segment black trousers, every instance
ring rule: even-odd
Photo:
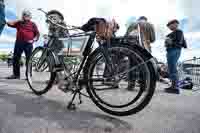
[[[127,70],[132,69],[132,67],[136,66],[137,64],[134,60],[133,58],[128,58],[128,60],[123,57],[125,56],[118,54],[114,53],[116,54],[110,57],[112,57],[112,62],[116,65],[114,66],[118,68],[114,68],[118,73],[123,72]],[[132,71],[128,72],[128,76],[127,74],[129,80],[134,80],[136,77],[136,72],[139,70],[137,69],[133,69],[135,70],[130,70]],[[103,76],[109,78],[112,74],[109,72],[108,67],[106,64],[105,67],[104,71]]]
[[[126,59],[121,55],[115,55],[114,59],[112,56],[112,60],[116,67],[116,68],[113,69],[117,71],[117,73],[124,72],[124,71],[132,69],[131,72],[130,70],[126,76],[127,81],[129,82],[129,86],[135,86],[135,81],[138,80],[138,82],[143,88],[145,87],[145,83],[143,75],[144,73],[142,72],[143,66],[137,66],[142,62],[138,62],[132,57],[128,57],[128,59]],[[112,76],[112,73],[109,72],[108,67],[109,66],[105,65],[104,73],[103,74],[104,78],[108,78]],[[136,68],[133,68],[134,67]]]
[[[19,76],[20,78],[20,61],[22,53],[24,52],[26,57],[26,66],[27,68],[29,58],[30,58],[32,52],[33,46],[32,44],[25,42],[16,41],[14,49],[13,65],[13,73],[15,76]]]

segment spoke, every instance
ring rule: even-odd
[[[90,98],[88,95],[81,92],[77,92],[83,96],[88,97],[86,98]]]
[[[123,72],[117,74],[109,78],[114,78],[114,77],[122,75],[132,71],[141,66],[151,61],[151,59],[150,59],[142,63],[140,63],[140,64],[129,69]]]
[[[113,87],[108,87],[108,88],[101,88],[102,89],[94,88],[96,91],[105,91],[105,90],[116,90],[116,88],[114,88],[114,86]],[[117,89],[118,89],[118,88]]]

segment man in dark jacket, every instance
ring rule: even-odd
[[[132,22],[132,24],[130,24],[126,32],[125,36],[133,38],[128,40],[131,42],[133,42],[134,45],[135,43],[136,41],[137,43],[137,44],[142,46],[144,48],[150,53],[151,53],[151,43],[153,43],[156,39],[155,30],[153,24],[149,23],[147,17],[143,16],[141,16],[136,22]],[[145,88],[142,78],[142,75],[141,70],[137,69],[136,69],[129,73],[129,79],[130,81],[127,89],[130,91],[133,91],[135,86],[135,82],[134,78],[136,75],[137,71],[140,71],[140,78],[139,83],[141,87],[141,88]],[[136,66],[138,63],[134,61],[130,61],[130,66],[132,69],[132,66]]]
[[[142,45],[147,51],[151,53],[151,43],[155,42],[156,38],[155,31],[153,24],[149,23],[147,17],[143,16],[142,16],[136,21],[138,22],[133,22],[128,28],[126,32],[125,36],[134,37],[134,36],[138,36],[138,32],[140,35],[141,40],[139,40],[141,44],[139,45]]]
[[[24,10],[22,14],[22,20],[10,22],[7,22],[7,25],[10,27],[16,28],[17,30],[17,36],[14,49],[13,66],[13,75],[7,78],[10,79],[20,79],[20,59],[23,52],[25,52],[26,60],[26,66],[28,61],[31,55],[33,47],[33,43],[39,39],[39,32],[37,26],[31,20],[31,12],[27,10]]]
[[[0,0],[0,36],[2,32],[5,25],[5,9],[4,0]]]
[[[168,65],[169,77],[172,82],[172,83],[171,87],[165,89],[166,92],[169,93],[178,94],[180,93],[178,88],[176,87],[176,83],[178,79],[177,67],[176,66],[179,58],[181,54],[181,49],[183,48],[187,48],[187,46],[186,41],[185,41],[183,32],[179,29],[178,28],[179,23],[178,20],[171,20],[167,25],[167,26],[172,32],[166,36],[165,45],[167,53],[167,61]]]

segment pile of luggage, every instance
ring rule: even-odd
[[[177,83],[177,87],[181,89],[192,90],[193,86],[194,86],[191,78],[189,77],[187,77],[183,79],[178,81]],[[161,80],[159,81],[166,81],[163,79],[169,78],[169,75],[167,65],[166,65],[163,63],[158,63],[158,70],[160,77]]]
[[[184,78],[186,79],[180,80],[177,82],[177,87],[181,89],[192,90],[193,88],[193,83],[191,78],[189,77]]]

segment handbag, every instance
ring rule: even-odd
[[[97,38],[102,39],[110,39],[113,35],[115,27],[115,23],[113,22],[101,21],[95,25],[95,29],[97,36]]]

